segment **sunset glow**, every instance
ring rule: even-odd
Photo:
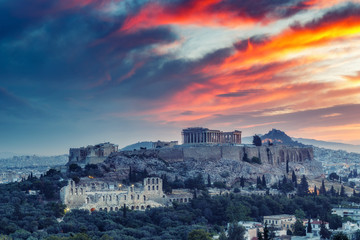
[[[187,0],[165,1],[95,0],[56,0],[46,4],[41,0],[36,0],[30,5],[24,0],[5,0],[0,3],[1,22],[0,35],[0,140],[1,151],[10,151],[18,144],[29,147],[23,152],[37,151],[44,154],[66,152],[68,147],[105,141],[111,141],[123,146],[141,140],[180,140],[180,130],[185,127],[200,126],[225,130],[241,129],[244,136],[267,132],[273,128],[281,129],[293,137],[312,138],[322,140],[360,144],[360,26],[360,1],[290,0],[275,1]]]

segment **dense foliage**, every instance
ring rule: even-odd
[[[144,211],[140,211],[96,212],[91,213],[83,210],[74,210],[64,215],[64,207],[59,201],[59,189],[67,183],[58,171],[50,170],[47,174],[39,179],[32,177],[19,183],[14,183],[0,186],[0,234],[9,236],[15,239],[48,239],[52,240],[83,239],[141,239],[145,240],[168,239],[190,239],[201,235],[206,240],[210,234],[219,234],[228,223],[244,220],[262,221],[262,217],[266,215],[285,214],[293,214],[302,218],[319,218],[328,222],[333,230],[342,224],[342,218],[331,214],[331,207],[347,201],[360,202],[359,196],[346,197],[328,192],[320,195],[309,194],[305,187],[307,183],[305,178],[300,182],[298,190],[301,195],[289,199],[285,195],[273,196],[242,196],[241,192],[220,196],[210,197],[201,175],[183,182],[177,179],[171,185],[187,186],[193,188],[204,189],[199,195],[188,204],[176,204],[172,207],[151,209]],[[35,195],[26,194],[27,190],[37,190],[39,194]],[[298,236],[303,234],[305,228],[298,226]],[[96,173],[97,169],[89,166],[86,171]],[[259,178],[259,184],[266,188],[266,182]],[[241,232],[241,229],[233,228],[234,232]],[[271,233],[264,233],[264,240],[267,236]],[[74,166],[73,173],[79,170]],[[323,235],[330,234],[324,230]],[[292,182],[290,179],[283,182]]]

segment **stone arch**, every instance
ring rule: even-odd
[[[142,204],[141,209],[142,210],[146,209],[145,208]]]
[[[139,210],[139,206],[136,206],[136,210]]]
[[[113,207],[110,207],[110,211],[113,211]]]
[[[99,208],[99,211],[103,211],[103,209],[101,208]]]
[[[148,204],[146,208],[149,209],[152,207],[149,205]]]
[[[104,210],[106,213],[108,211],[107,207],[105,207]]]
[[[131,206],[131,210],[134,210],[134,206]]]
[[[89,197],[86,198],[86,203],[88,204],[90,201]]]
[[[118,207],[115,207],[115,211],[118,211],[119,210]]]

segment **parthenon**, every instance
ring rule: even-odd
[[[191,128],[183,129],[182,133],[183,139],[183,143],[186,144],[220,144],[224,143],[233,144],[241,144],[241,131],[236,130],[232,132],[223,132],[219,130],[211,130],[207,128],[197,127],[193,127]]]

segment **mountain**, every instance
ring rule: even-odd
[[[330,149],[335,150],[343,150],[349,152],[360,153],[360,145],[356,145],[348,144],[333,142],[322,141],[313,139],[297,138],[291,138],[294,140],[307,145],[312,145],[317,147]]]
[[[270,142],[274,144],[286,145],[293,146],[304,147],[305,145],[296,141],[295,141],[284,132],[280,130],[274,129],[273,129],[266,134],[261,136],[262,142],[265,143]]]

